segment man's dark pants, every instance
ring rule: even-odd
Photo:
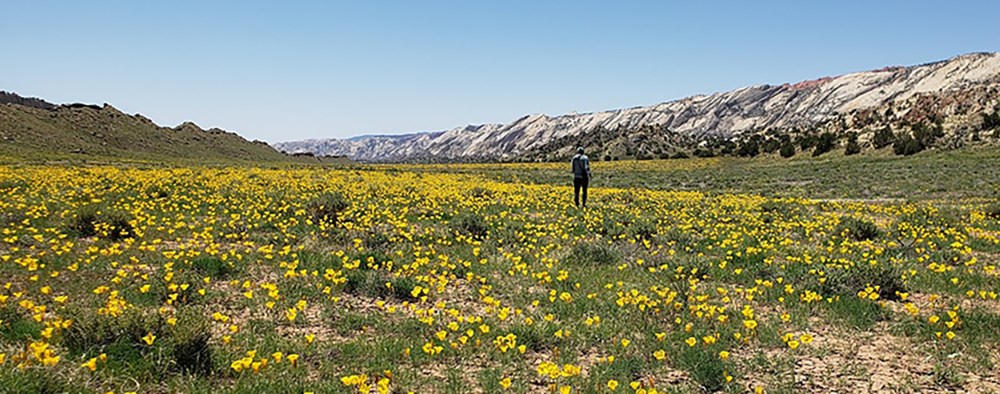
[[[587,191],[589,180],[585,177],[574,177],[574,201],[577,207],[580,207],[580,192],[582,187],[582,199],[583,207],[586,207],[587,195]]]

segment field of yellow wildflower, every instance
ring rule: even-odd
[[[277,393],[495,393],[840,392],[1000,390],[1000,279],[1000,207],[989,197],[949,199],[845,199],[763,196],[719,191],[593,187],[586,211],[573,208],[569,184],[521,180],[534,172],[556,171],[555,167],[515,165],[509,176],[477,175],[478,164],[445,170],[414,166],[374,166],[351,168],[155,168],[28,166],[0,167],[0,392],[188,393],[260,392]],[[659,164],[704,171],[719,162],[691,160]],[[642,170],[644,164],[604,164],[621,172]]]

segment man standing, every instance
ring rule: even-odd
[[[581,207],[580,200],[580,192],[582,187],[582,207],[586,208],[587,194],[587,190],[591,176],[589,164],[589,159],[584,153],[584,149],[582,146],[577,149],[577,153],[572,159],[571,165],[574,178],[574,200],[575,204],[578,208]]]

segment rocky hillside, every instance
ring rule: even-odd
[[[745,143],[758,144],[758,150],[772,151],[793,145],[796,151],[811,150],[819,141],[837,146],[852,144],[867,148],[878,147],[873,142],[876,132],[888,130],[895,141],[907,136],[918,139],[921,144],[954,145],[993,137],[992,133],[979,134],[991,126],[987,118],[995,112],[1000,90],[1000,53],[973,53],[944,61],[908,67],[892,67],[777,86],[759,85],[722,93],[695,96],[651,106],[592,113],[551,116],[539,114],[522,117],[510,123],[460,127],[448,131],[397,136],[368,136],[343,140],[329,139],[276,143],[275,148],[285,151],[347,156],[355,160],[374,161],[537,160],[563,159],[577,145],[584,145],[598,157],[643,158],[727,153],[738,154]],[[923,130],[933,130],[933,138],[916,138]]]
[[[13,93],[0,92],[0,158],[19,160],[85,160],[96,161],[133,160],[165,162],[177,161],[194,162],[263,162],[316,161],[316,158],[288,156],[259,141],[248,141],[237,134],[218,129],[204,130],[189,121],[173,128],[161,127],[141,115],[126,114],[107,104],[101,106],[82,104],[56,105],[37,98],[25,98]]]

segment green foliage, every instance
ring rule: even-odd
[[[848,267],[833,268],[828,270],[826,281],[821,285],[820,293],[828,297],[840,297],[844,299],[858,298],[858,292],[871,288],[879,295],[879,299],[886,300],[901,300],[900,294],[907,292],[907,287],[902,278],[903,271],[899,267],[886,264],[871,265],[866,263]]]
[[[352,270],[346,276],[347,281],[344,285],[343,290],[347,293],[357,295],[363,295],[375,298],[388,298],[393,297],[400,300],[413,301],[419,299],[411,293],[418,284],[415,278],[406,276],[394,277],[386,275],[383,271],[371,270]]]
[[[41,323],[38,323],[33,320],[26,318],[18,309],[14,304],[2,304],[0,307],[0,344],[9,341],[20,341],[31,338],[36,338],[42,327]]]
[[[712,393],[717,392],[722,389],[726,382],[725,377],[726,367],[725,362],[721,360],[713,349],[700,347],[685,347],[676,358],[677,365],[688,372],[692,380],[696,382],[707,392]]]
[[[877,303],[864,299],[862,299],[855,295],[846,295],[831,303],[823,303],[828,309],[834,317],[847,326],[859,330],[866,330],[870,329],[878,322],[888,318],[889,313]]]
[[[1000,128],[1000,107],[996,107],[992,114],[981,114],[983,119],[982,126],[982,130],[990,130]]]
[[[583,242],[575,244],[571,249],[569,254],[562,260],[570,264],[579,265],[609,265],[617,263],[620,258],[619,252],[609,245],[596,241],[594,242]]]
[[[81,313],[73,317],[73,325],[63,334],[63,345],[71,352],[75,354],[90,354],[94,355],[104,352],[112,346],[117,344],[121,347],[132,347],[139,348],[143,345],[142,338],[149,333],[162,337],[164,323],[156,316],[146,316],[136,312],[128,312],[115,318],[109,318],[86,313]]]
[[[392,295],[398,299],[403,300],[414,301],[418,299],[418,297],[413,296],[412,292],[418,283],[414,278],[406,276],[402,276],[394,279],[390,282]]]
[[[942,125],[939,123],[935,123],[931,125],[922,122],[913,126],[913,138],[926,148],[932,146],[936,143],[937,139],[943,137],[944,133]]]
[[[920,141],[907,134],[900,134],[892,144],[893,151],[896,155],[909,156],[923,151],[925,147]]]
[[[739,147],[737,151],[737,155],[741,157],[754,157],[760,154],[760,150],[759,135],[755,135],[750,138],[748,138],[740,142]]]
[[[47,394],[78,393],[91,392],[92,390],[82,385],[75,385],[67,381],[66,377],[38,368],[29,368],[22,370],[15,368],[6,368],[0,372],[0,392],[12,394]]]
[[[868,220],[851,217],[844,217],[834,230],[834,233],[857,241],[861,241],[872,240],[876,238],[880,235],[878,228],[875,224]]]
[[[859,144],[855,141],[849,141],[845,146],[845,155],[852,155],[857,154],[861,152],[861,148]]]
[[[75,233],[78,237],[91,237],[97,234],[96,224],[99,222],[98,209],[92,206],[88,206],[78,210],[76,216],[74,216],[67,226],[71,232]]]
[[[708,158],[715,157],[716,155],[714,151],[710,148],[704,149],[700,148],[696,148],[693,152],[692,154],[696,157],[703,158]]]
[[[215,279],[220,279],[228,277],[235,271],[235,267],[231,264],[222,260],[216,256],[203,255],[196,258],[191,262],[192,268],[200,274]]]
[[[314,223],[325,223],[329,225],[334,225],[339,222],[341,213],[350,207],[350,201],[341,194],[337,192],[329,192],[321,195],[308,203],[306,208]]]
[[[896,139],[895,134],[889,126],[886,126],[881,129],[877,130],[874,135],[872,140],[872,144],[875,149],[880,149],[884,148],[893,144]]]
[[[73,216],[67,225],[69,231],[80,237],[87,237],[98,236],[105,237],[113,241],[117,241],[134,236],[134,229],[130,222],[132,218],[126,213],[118,210],[102,209],[96,206],[87,206],[79,209],[74,217]]]
[[[490,229],[489,225],[481,215],[472,213],[463,213],[451,219],[451,226],[455,231],[472,237],[478,239],[484,239],[488,234]]]
[[[766,153],[770,154],[775,152],[779,150],[784,143],[790,142],[790,138],[787,138],[787,135],[782,135],[786,137],[785,139],[771,138],[770,137],[765,140],[762,145],[762,150]]]
[[[645,220],[640,220],[631,224],[628,229],[628,234],[633,238],[640,240],[650,240],[658,233],[655,224]]]
[[[794,145],[790,143],[786,143],[781,145],[779,153],[781,157],[785,158],[789,158],[794,156],[796,152],[796,149]]]
[[[468,195],[473,198],[478,199],[490,199],[494,197],[494,193],[492,190],[488,189],[478,186],[476,186],[468,191]]]
[[[804,152],[814,147],[816,143],[816,137],[810,134],[804,134],[799,136],[798,136],[796,140],[800,150]]]
[[[858,142],[858,134],[855,132],[851,132],[846,135],[847,142],[845,146],[845,154],[846,156],[857,154],[861,152],[861,148]]]
[[[991,203],[984,207],[982,211],[987,218],[996,220],[1000,220],[1000,203]]]
[[[213,371],[214,352],[210,345],[211,335],[208,325],[204,319],[196,318],[190,318],[182,321],[174,327],[171,333],[173,342],[173,359],[176,366],[182,373],[189,373],[201,376],[210,376]]]
[[[378,296],[381,292],[385,282],[381,281],[381,276],[377,271],[363,270],[352,270],[346,274],[346,282],[343,286],[343,291],[350,294],[361,295],[366,295],[372,297]]]
[[[835,146],[836,137],[833,133],[829,132],[824,132],[816,139],[815,143],[815,147],[811,156],[815,157],[823,154],[832,150]]]

